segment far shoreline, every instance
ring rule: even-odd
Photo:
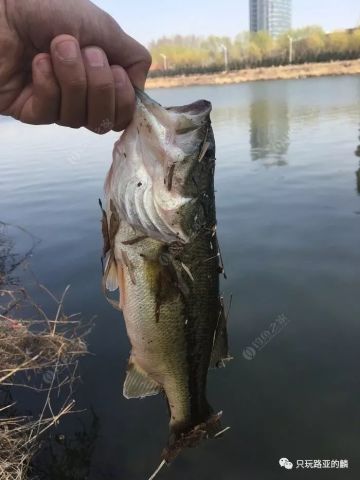
[[[195,86],[223,85],[257,81],[264,80],[279,80],[309,78],[313,78],[325,76],[356,75],[360,75],[360,59],[354,60],[335,61],[320,63],[312,63],[248,69],[226,72],[220,72],[209,74],[202,74],[182,75],[171,77],[148,78],[146,85],[146,89],[169,88]]]

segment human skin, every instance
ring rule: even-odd
[[[143,89],[151,61],[150,55],[146,49],[123,31],[115,20],[88,0],[0,0],[0,114],[10,116],[29,124],[50,124],[54,123],[73,128],[85,127],[94,132],[102,134],[112,130],[120,131],[126,127],[132,118],[135,106],[135,87]]]

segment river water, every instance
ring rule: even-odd
[[[341,77],[290,81],[261,82],[228,86],[195,87],[151,91],[152,95],[164,105],[183,104],[203,97],[213,102],[213,122],[217,143],[217,164],[216,181],[219,236],[228,278],[222,285],[225,295],[233,297],[229,326],[231,353],[235,359],[226,369],[211,372],[209,378],[209,399],[215,410],[224,410],[224,424],[233,427],[221,440],[207,442],[197,449],[185,452],[160,478],[196,480],[279,479],[282,472],[278,459],[285,456],[295,464],[300,459],[348,459],[348,471],[317,471],[316,478],[360,478],[359,446],[360,240],[360,187],[357,183],[360,113],[360,77]],[[101,252],[100,213],[97,203],[111,158],[115,134],[98,137],[85,131],[73,131],[54,126],[32,127],[2,119],[0,123],[1,158],[0,163],[0,220],[25,227],[41,240],[31,260],[32,275],[59,295],[66,285],[71,284],[66,306],[68,312],[81,312],[85,321],[96,315],[94,327],[88,339],[92,355],[80,362],[81,381],[75,394],[78,409],[88,409],[88,413],[79,414],[67,419],[59,431],[75,430],[91,411],[98,421],[96,433],[91,440],[94,449],[90,459],[79,449],[77,461],[89,463],[91,480],[145,480],[155,468],[166,440],[168,419],[164,400],[160,396],[140,401],[126,401],[121,394],[129,347],[121,315],[107,304],[101,290]],[[41,296],[43,308],[50,308],[50,300]],[[296,473],[298,478],[308,478],[300,466]]]

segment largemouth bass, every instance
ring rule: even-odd
[[[105,184],[106,207],[103,211],[104,257],[104,284],[109,291],[120,290],[120,301],[117,305],[123,312],[132,349],[124,387],[125,398],[140,398],[165,392],[170,414],[170,433],[168,443],[162,454],[164,460],[169,464],[183,448],[197,445],[202,439],[217,436],[221,430],[220,415],[213,412],[206,398],[208,368],[222,366],[228,358],[228,348],[225,313],[219,293],[219,274],[223,272],[216,232],[216,219],[214,185],[215,155],[215,142],[210,120],[211,104],[206,101],[199,101],[187,106],[165,109],[142,92],[137,92],[137,104],[133,121],[115,145],[112,165]]]

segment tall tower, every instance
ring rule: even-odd
[[[275,37],[287,31],[291,28],[291,0],[250,0],[249,4],[250,14],[250,31],[253,32],[264,31],[268,32],[271,36]]]

